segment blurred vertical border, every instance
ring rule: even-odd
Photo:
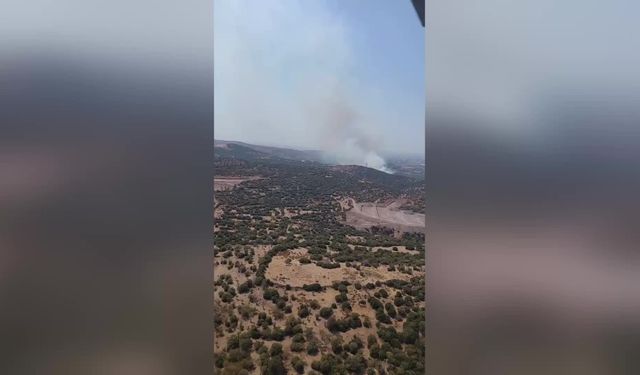
[[[211,237],[213,108],[213,7],[211,1],[119,1],[6,1],[0,14],[0,145],[0,221],[0,374],[194,374],[211,372]]]
[[[427,301],[428,371],[434,374],[632,374],[640,372],[640,258],[638,250],[640,159],[640,98],[639,43],[636,16],[639,5],[629,1],[501,1],[433,0],[426,3],[427,177],[428,191]]]

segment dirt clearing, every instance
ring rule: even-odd
[[[214,178],[214,191],[226,190],[230,190],[237,185],[245,181],[251,180],[260,179],[260,177],[252,176],[219,176]]]
[[[359,203],[351,199],[351,204],[353,208],[346,212],[346,223],[360,229],[365,229],[374,226],[385,226],[401,232],[407,232],[416,231],[423,232],[425,228],[425,215],[423,214],[402,210],[398,208],[403,202],[402,200],[395,200],[388,204],[363,202]]]
[[[364,284],[371,282],[382,281],[397,279],[408,280],[410,276],[398,271],[388,271],[386,266],[376,267],[361,267],[361,272],[355,269],[341,264],[341,268],[327,269],[318,266],[312,263],[306,264],[301,264],[298,260],[291,256],[285,256],[279,255],[273,257],[271,262],[266,272],[266,277],[277,284],[284,285],[289,285],[292,287],[301,287],[305,284],[310,284],[317,283],[323,286],[331,286],[333,282],[338,281],[347,280],[353,282],[357,281]]]

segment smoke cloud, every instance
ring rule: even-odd
[[[380,139],[375,139],[358,126],[363,116],[351,105],[351,101],[345,95],[337,93],[338,88],[334,94],[317,102],[320,108],[310,111],[311,113],[315,112],[320,116],[321,130],[321,148],[326,154],[325,161],[341,164],[351,164],[367,166],[388,173],[394,173],[386,165],[385,160],[379,154],[381,143]]]
[[[215,139],[236,140],[257,144],[323,150],[327,155],[327,160],[339,164],[353,164],[367,166],[389,172],[382,154],[385,146],[383,130],[391,128],[381,106],[373,103],[369,97],[378,92],[375,83],[362,82],[353,77],[367,63],[358,59],[354,49],[354,39],[347,21],[329,9],[325,2],[302,2],[294,0],[249,2],[249,1],[216,1],[214,10],[215,40]]]

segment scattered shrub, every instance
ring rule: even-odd
[[[304,351],[305,347],[304,343],[300,342],[293,342],[291,345],[291,351],[296,352],[300,352]]]
[[[346,294],[342,293],[339,294],[335,296],[335,301],[338,303],[340,303],[348,301],[348,296]]]
[[[339,354],[342,353],[343,347],[343,342],[341,338],[339,337],[335,337],[335,338],[331,340],[331,346],[332,350],[335,354]]]
[[[270,356],[276,356],[282,354],[283,350],[282,345],[279,343],[273,343],[271,346],[269,353]]]
[[[291,362],[292,366],[297,373],[302,374],[304,373],[304,369],[306,365],[306,364],[300,357],[296,356],[294,356]]]
[[[322,307],[324,308],[321,308],[319,313],[322,318],[328,319],[332,314],[333,316],[333,311],[332,309],[327,307]]]
[[[318,283],[315,283],[311,284],[304,284],[302,288],[303,288],[303,290],[310,292],[319,292],[323,290],[322,286]]]
[[[301,318],[306,318],[308,315],[309,317],[310,312],[307,306],[306,305],[302,305],[299,309],[298,312],[298,316]]]
[[[314,341],[312,341],[308,343],[307,348],[307,354],[312,355],[314,356],[318,354],[319,352],[318,344]]]

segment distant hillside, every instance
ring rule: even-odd
[[[371,168],[358,165],[334,165],[323,162],[322,151],[306,151],[284,148],[256,145],[235,141],[215,140],[214,145],[214,165],[220,173],[229,174],[236,174],[243,169],[246,174],[256,173],[256,169],[260,169],[263,175],[273,168],[286,165],[292,168],[309,168],[313,166],[323,170],[327,168],[350,181],[363,181],[395,190],[400,191],[411,189],[423,183],[424,176],[423,167],[418,162],[411,160],[402,165],[400,160],[393,166],[397,173],[390,174]]]
[[[223,144],[218,144],[214,145],[214,157],[217,159],[237,159],[246,161],[250,161],[269,158],[268,154],[254,150],[254,149],[242,145],[230,143],[225,143]]]
[[[356,178],[362,180],[383,186],[402,189],[415,185],[417,181],[414,179],[406,176],[386,173],[375,169],[357,165],[338,165],[330,167],[333,170],[338,171]]]
[[[214,156],[228,158],[247,160],[284,159],[303,162],[313,161],[314,162],[320,162],[322,158],[322,151],[306,151],[284,148],[256,145],[235,141],[230,141],[216,140],[214,143]]]

